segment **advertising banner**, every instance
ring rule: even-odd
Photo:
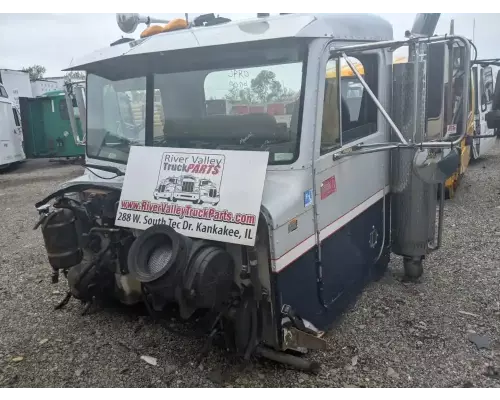
[[[157,224],[167,224],[179,233],[190,237],[251,246],[255,243],[256,232],[264,185],[269,154],[265,152],[167,148],[133,146],[130,152],[115,224],[119,226],[142,230]]]

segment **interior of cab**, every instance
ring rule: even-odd
[[[271,161],[277,161],[273,154],[287,154],[291,158],[296,151],[300,110],[300,95],[293,102],[289,102],[283,108],[292,112],[287,122],[280,121],[270,112],[254,110],[244,114],[234,113],[226,109],[225,104],[218,105],[218,112],[213,112],[214,105],[208,105],[215,99],[208,99],[204,90],[204,82],[207,75],[207,71],[201,71],[200,74],[191,73],[185,76],[181,74],[155,76],[155,87],[160,94],[154,107],[161,109],[161,119],[162,129],[155,125],[155,136],[154,145],[160,146],[168,144],[169,147],[187,148],[236,149],[266,150],[270,152]],[[206,112],[211,106],[212,112]],[[190,81],[185,83],[184,78]]]
[[[373,101],[367,92],[362,87],[357,77],[352,75],[341,76],[341,95],[338,94],[338,81],[336,77],[327,77],[325,85],[321,148],[322,155],[349,143],[376,132],[377,126],[377,115],[378,111]],[[359,59],[351,59],[356,64],[361,66],[364,79],[374,93],[377,93],[378,75],[377,60],[372,56],[359,56]],[[341,105],[339,108],[339,96]]]

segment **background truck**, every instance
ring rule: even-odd
[[[85,154],[85,148],[77,144],[74,139],[69,113],[75,114],[75,121],[78,137],[83,139],[83,132],[82,123],[78,111],[76,101],[72,101],[73,108],[69,110],[68,109],[64,91],[57,91],[49,92],[39,97],[33,98],[21,97],[20,100],[25,150],[28,158],[70,158],[79,157],[83,158]]]

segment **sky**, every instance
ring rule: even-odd
[[[72,60],[104,47],[123,36],[137,38],[145,25],[141,25],[132,36],[125,34],[117,27],[115,14],[0,14],[0,68],[19,69],[35,64],[44,65],[47,70],[46,77],[62,76],[61,70],[69,66]],[[500,38],[500,14],[442,14],[436,33],[448,33],[451,19],[455,19],[455,32],[472,38],[473,34],[473,22],[475,19],[475,41],[480,58],[500,57],[500,47],[494,43]],[[395,39],[403,38],[405,31],[411,28],[415,14],[379,14],[393,25]],[[220,15],[235,20],[251,17],[256,14],[221,14]],[[185,14],[154,14],[155,17],[167,19],[183,17]],[[190,18],[200,14],[190,14]]]

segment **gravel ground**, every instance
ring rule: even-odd
[[[54,189],[57,184],[80,174],[83,168],[77,166],[60,166],[41,161],[29,161],[19,168],[0,175],[0,216],[3,228],[0,236],[0,387],[180,387],[247,386],[286,387],[294,386],[433,387],[500,387],[500,350],[499,341],[500,319],[499,262],[500,224],[500,144],[489,157],[473,165],[462,182],[456,198],[446,203],[446,228],[442,250],[428,258],[424,277],[416,284],[403,283],[399,277],[400,261],[395,257],[387,276],[367,289],[334,331],[328,334],[329,351],[309,354],[324,365],[318,376],[311,376],[265,361],[254,361],[241,369],[238,362],[215,348],[200,368],[191,363],[203,344],[201,339],[178,336],[153,323],[139,311],[100,310],[91,316],[80,317],[81,305],[73,300],[62,311],[54,311],[53,306],[63,297],[65,290],[64,279],[57,285],[50,284],[50,272],[40,231],[31,230],[38,217],[33,204]],[[491,342],[488,349],[479,350],[468,338],[471,333],[487,336]],[[156,357],[157,365],[153,366],[140,359],[141,355]]]

